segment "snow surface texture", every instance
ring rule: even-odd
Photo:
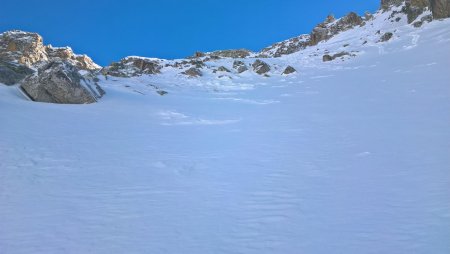
[[[397,23],[395,37],[387,43],[377,43],[374,31],[391,27],[356,28],[301,52],[275,59],[264,59],[273,64],[294,66],[299,72],[291,76],[272,75],[269,79],[249,72],[230,78],[203,77],[199,79],[189,79],[169,72],[154,76],[102,79],[101,84],[108,94],[98,103],[89,105],[58,105],[25,101],[14,87],[0,86],[0,254],[41,253],[174,253],[258,253],[318,254],[341,253],[401,253],[450,254],[450,84],[450,20],[427,23],[419,29]],[[359,56],[325,63],[321,62],[321,51],[338,52],[343,44],[350,44],[346,49],[357,51]],[[374,38],[364,45],[360,42],[362,36]],[[156,94],[156,88],[170,92],[164,96]],[[221,60],[229,68],[231,60]]]

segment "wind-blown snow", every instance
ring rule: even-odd
[[[399,253],[450,254],[450,72],[450,20],[428,23],[420,29],[400,25],[394,39],[386,43],[359,44],[362,27],[346,32],[316,47],[277,59],[266,59],[272,64],[292,64],[300,73],[288,76],[271,74],[270,78],[247,74],[231,79],[217,79],[207,75],[199,79],[189,79],[169,73],[131,78],[109,78],[100,82],[108,94],[97,103],[89,105],[60,105],[39,103],[23,100],[14,87],[0,86],[0,254],[29,253],[193,253],[316,253]],[[359,56],[322,64],[320,56],[308,56],[318,49],[337,52],[345,41]],[[155,86],[170,93],[164,96],[155,93]],[[230,60],[222,60],[224,65],[231,65]]]

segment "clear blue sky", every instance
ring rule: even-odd
[[[380,0],[210,0],[75,0],[24,0],[20,1],[2,1],[0,8],[0,31],[16,29],[41,33],[46,44],[57,46],[71,46],[75,52],[89,54],[99,65],[106,65],[123,57],[130,55],[165,58],[181,58],[191,55],[196,51],[209,51],[221,49],[242,48],[257,50],[276,42],[305,33],[309,33],[316,24],[323,21],[327,14],[334,13],[338,18],[353,10],[361,15],[367,10],[372,12],[379,8]]]

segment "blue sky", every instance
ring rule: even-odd
[[[106,65],[123,57],[130,55],[165,58],[181,58],[191,55],[196,51],[209,51],[221,49],[242,48],[257,50],[276,42],[305,33],[309,33],[316,24],[324,20],[327,14],[332,13],[339,18],[352,10],[362,15],[366,10],[373,12],[379,7],[380,0],[325,0],[321,1],[285,0],[172,0],[132,0],[118,1],[96,0],[25,0],[21,1],[3,1],[0,10],[0,31],[16,29],[41,33],[46,44],[57,46],[71,46],[75,52],[87,54],[101,65]]]

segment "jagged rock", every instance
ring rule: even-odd
[[[261,75],[266,73],[270,71],[270,66],[266,63],[265,62],[258,59],[252,65],[253,69],[256,73]]]
[[[198,51],[196,53],[195,51],[194,57],[197,58],[203,57],[207,55],[206,54],[202,52]]]
[[[65,104],[80,104],[93,103],[95,102],[104,95],[104,91],[95,81],[95,80],[81,75],[78,68],[66,61],[53,61],[40,67],[34,75],[29,76],[24,80],[22,81],[21,88],[32,100],[42,102]]]
[[[31,67],[33,64],[43,60],[45,61],[48,60],[42,37],[36,33],[32,33],[15,30],[13,31],[8,31],[0,34],[0,57],[3,61],[14,62]]]
[[[198,77],[202,76],[202,74],[200,70],[194,67],[192,67],[187,70],[183,72],[182,73],[182,74],[192,77]]]
[[[248,70],[248,68],[244,62],[237,60],[236,59],[233,63],[233,68],[237,70],[238,73],[240,73],[244,72]]]
[[[331,15],[328,15],[325,21],[327,23],[331,23],[335,21],[336,21],[336,20],[333,14],[329,14]]]
[[[42,37],[39,34],[14,30],[15,31],[10,31],[0,34],[0,60],[7,62],[9,62],[21,64],[27,67],[32,67],[40,64],[44,64],[49,61],[65,60],[78,67],[85,70],[97,70],[101,68],[85,55],[77,55],[73,53],[72,49],[68,47],[62,48],[55,48],[50,45],[44,46]]]
[[[430,7],[430,3],[429,0],[407,0],[405,6],[404,11],[406,12],[409,24],[416,20],[418,16],[420,16],[426,9]]]
[[[279,57],[297,52],[307,47],[310,43],[310,35],[301,35],[297,37],[296,37],[277,43],[265,48],[259,53],[258,57],[264,58],[265,57]]]
[[[329,23],[328,19],[324,22],[316,26],[313,30],[310,36],[310,40],[309,45],[312,46],[316,45],[320,42],[326,40],[339,33],[360,25],[363,23],[363,19],[354,12],[350,12],[349,14],[342,18],[336,21]]]
[[[291,66],[287,66],[283,72],[282,74],[287,75],[297,72],[296,69]]]
[[[430,0],[430,4],[433,15],[433,18],[437,19],[441,19],[450,17],[450,1],[448,0]]]
[[[109,66],[102,69],[102,74],[107,75],[119,77],[125,77],[138,76],[144,74],[158,74],[162,68],[161,62],[157,59],[137,57],[126,57],[120,61],[113,63]]]
[[[0,83],[2,83],[6,85],[13,85],[20,82],[22,80],[27,76],[32,74],[34,71],[26,66],[15,63],[12,63],[0,61]]]
[[[337,58],[349,55],[351,55],[350,53],[346,52],[341,52],[333,55],[325,54],[323,57],[323,62],[326,62],[335,60]]]
[[[309,44],[310,46],[316,45],[320,42],[324,40],[326,40],[330,37],[328,29],[326,27],[319,25],[314,28],[311,34],[311,40]]]
[[[49,60],[53,61],[58,60],[63,60],[71,62],[74,65],[81,69],[88,70],[99,70],[101,67],[94,63],[91,58],[86,55],[76,55],[70,47],[53,47],[49,45],[45,47],[45,50],[47,54]]]
[[[227,58],[245,58],[249,56],[250,56],[251,53],[252,52],[246,49],[238,49],[236,50],[223,50],[211,52],[209,55],[211,56]]]
[[[379,41],[381,42],[385,42],[390,40],[393,36],[393,33],[389,32],[387,32],[383,35],[382,35]]]
[[[404,3],[405,0],[381,0],[381,8],[384,10],[386,10],[393,6],[399,6],[403,3]]]
[[[373,14],[372,14],[369,12],[365,12],[364,16],[364,20],[367,21],[372,19],[373,18]]]

